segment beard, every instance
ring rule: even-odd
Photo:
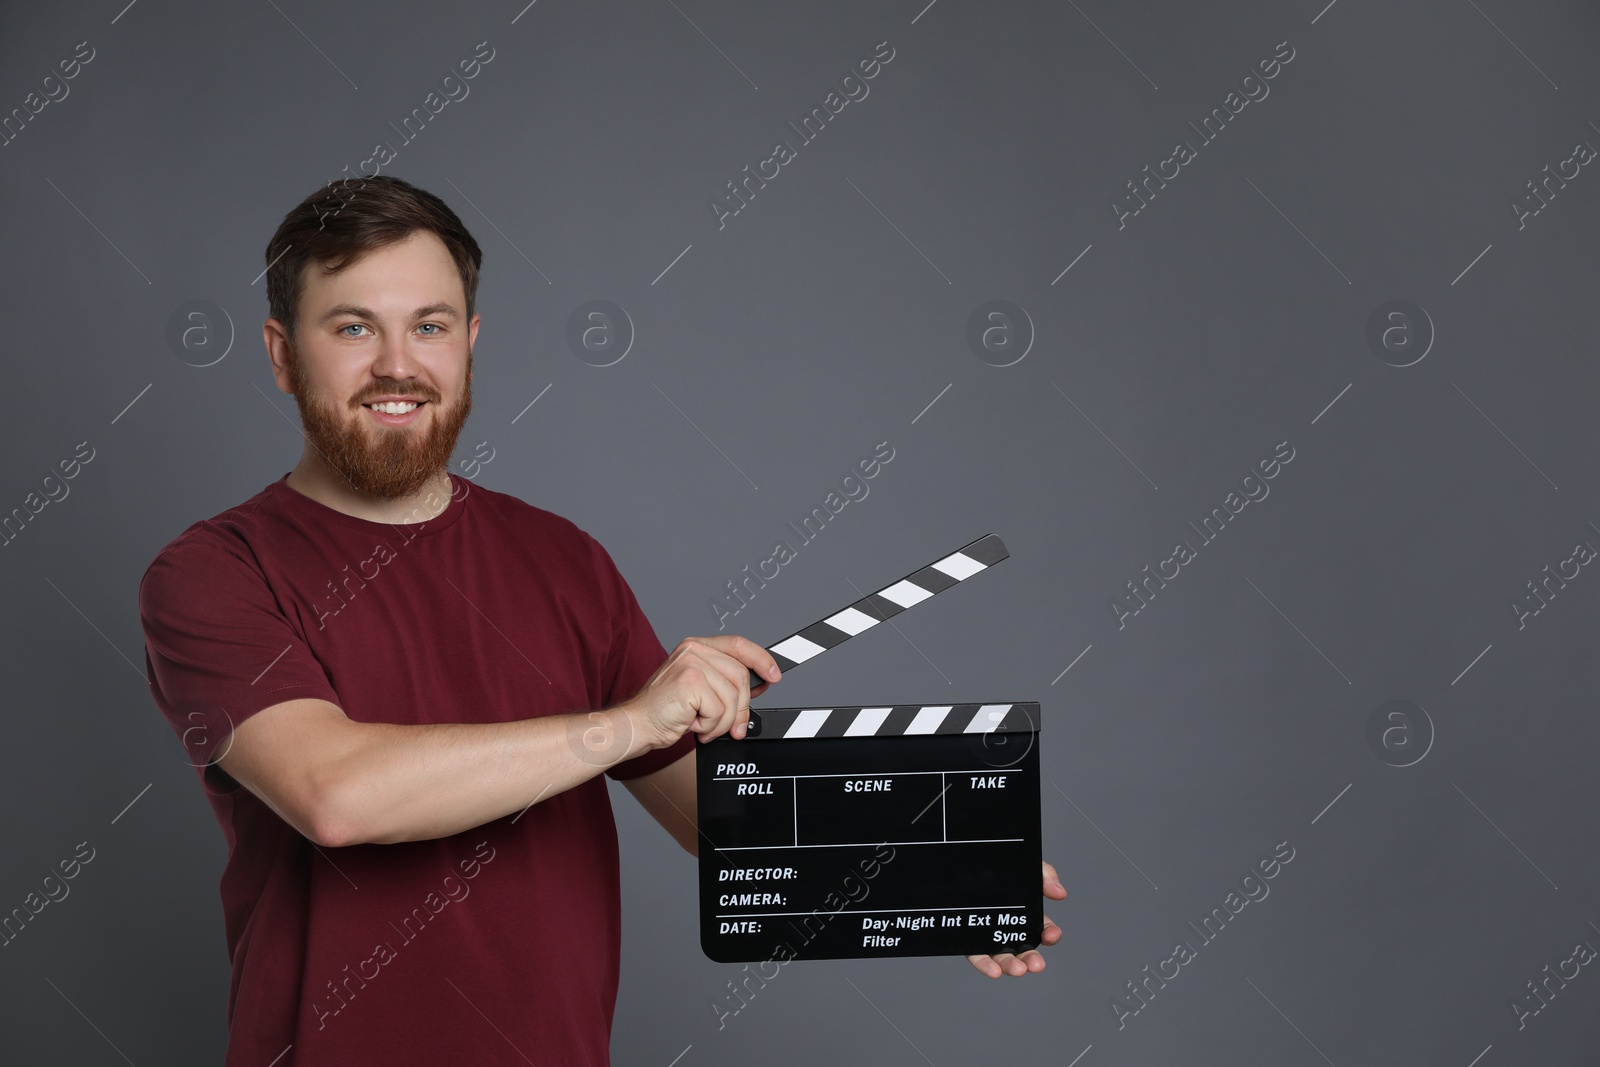
[[[310,389],[302,377],[298,354],[292,350],[286,367],[306,438],[329,465],[357,491],[382,499],[397,499],[417,493],[446,468],[471,409],[471,350],[460,396],[454,405],[445,408],[437,391],[421,383],[386,383],[366,391],[368,397],[391,395],[410,397],[434,409],[422,425],[399,427],[367,422],[357,403],[341,403]]]

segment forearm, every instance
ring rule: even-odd
[[[698,856],[699,839],[696,780],[696,753],[690,752],[669,765],[646,775],[625,780],[623,784],[655,820],[692,856]]]
[[[530,805],[571,788],[650,748],[640,730],[634,729],[628,704],[601,711],[544,716],[510,722],[421,724],[353,723],[346,742],[326,763],[323,795],[329,835],[339,844],[390,843],[447,836],[526,809]]]

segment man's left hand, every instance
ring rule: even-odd
[[[1020,954],[1004,953],[993,955],[970,955],[966,958],[975,968],[988,977],[998,978],[1004,975],[1020,976],[1045,970],[1046,962],[1038,949],[1029,949]],[[1056,900],[1066,899],[1067,893],[1051,863],[1043,862],[1043,895]],[[1040,946],[1055,945],[1062,936],[1061,928],[1044,915]]]

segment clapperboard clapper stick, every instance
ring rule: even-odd
[[[1009,557],[1008,549],[998,535],[989,534],[877,591],[767,648],[784,673],[899,613],[951,587]],[[754,689],[766,681],[750,671],[750,685]]]
[[[1042,932],[1038,702],[753,709],[746,739],[724,736],[697,746],[701,944],[708,958],[721,962],[1018,952],[1038,946]],[[770,648],[783,669],[798,664],[1008,556],[1001,539],[991,534]]]

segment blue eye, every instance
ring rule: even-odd
[[[419,329],[429,329],[437,331],[441,328],[437,325],[439,324],[427,323],[422,325]],[[426,336],[434,336],[431,333]]]
[[[353,329],[365,329],[365,327],[361,324],[352,323],[340,328],[340,332],[344,332]],[[353,337],[357,335],[346,333],[346,337]]]

